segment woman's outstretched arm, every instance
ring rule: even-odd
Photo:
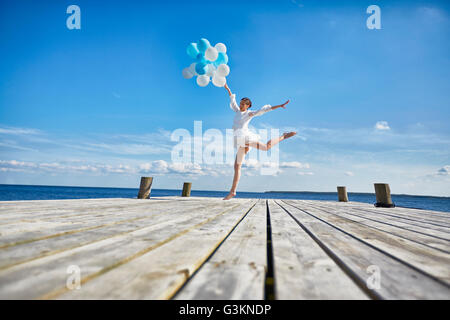
[[[285,109],[285,105],[289,103],[290,101],[291,100],[287,100],[286,102],[280,105],[273,106],[269,105],[266,105],[264,106],[259,110],[250,113],[250,116],[259,116],[269,111],[274,110],[278,108],[282,108]]]
[[[286,102],[280,105],[273,106],[272,105],[271,110],[274,110],[278,108],[284,108],[285,110],[285,105],[287,105],[290,101],[291,100],[287,100]]]

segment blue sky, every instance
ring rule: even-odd
[[[299,131],[298,136],[279,145],[281,171],[272,176],[260,175],[253,165],[245,166],[238,191],[289,190],[334,191],[337,185],[346,185],[348,191],[373,192],[373,182],[388,182],[393,193],[421,194],[450,196],[450,59],[450,4],[445,1],[317,1],[297,0],[275,1],[110,1],[7,1],[0,3],[0,36],[2,47],[0,63],[0,183],[127,187],[137,187],[141,175],[155,175],[154,188],[180,188],[183,181],[191,180],[195,189],[228,190],[231,184],[232,167],[213,168],[202,165],[182,168],[171,165],[171,150],[175,144],[169,137],[176,128],[185,128],[193,133],[194,121],[202,121],[203,129],[216,128],[223,131],[232,125],[233,116],[226,91],[211,84],[204,88],[181,76],[181,70],[192,63],[186,53],[187,45],[204,37],[212,43],[226,43],[231,71],[226,81],[237,97],[250,96],[255,107],[292,100],[285,110],[279,109],[251,121],[255,129],[272,128]],[[73,3],[81,8],[81,30],[68,30],[66,8]],[[373,3],[381,8],[381,30],[368,30],[366,8]]]

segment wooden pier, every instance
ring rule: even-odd
[[[233,199],[227,202],[217,198],[187,197],[162,197],[149,199],[103,199],[12,201],[0,202],[0,299],[281,299],[450,299],[450,213],[416,209],[396,208],[377,208],[369,204],[350,202],[262,199]]]

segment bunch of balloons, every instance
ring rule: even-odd
[[[223,87],[226,83],[226,76],[228,76],[230,69],[228,65],[228,57],[226,53],[227,47],[222,43],[217,43],[214,47],[210,45],[209,41],[203,37],[196,43],[191,43],[187,48],[187,53],[191,58],[195,60],[189,67],[183,69],[182,74],[184,78],[189,79],[197,75],[196,81],[199,86],[204,87],[208,85],[211,80],[214,85],[218,87]]]

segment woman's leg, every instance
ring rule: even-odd
[[[266,151],[283,140],[293,136],[297,133],[295,132],[288,132],[277,138],[272,139],[265,144],[258,142],[251,142],[245,145],[247,147],[239,147],[236,157],[234,168],[234,177],[232,187],[229,194],[222,200],[226,200],[230,199],[236,195],[237,184],[238,184],[241,174],[241,168],[243,160],[246,154],[247,154],[251,147]]]
[[[240,179],[241,173],[241,168],[243,160],[245,156],[251,148],[247,146],[245,147],[239,147],[236,157],[234,165],[234,174],[233,183],[231,189],[229,193],[223,200],[227,200],[230,199],[236,195],[236,191],[238,183]]]
[[[269,140],[266,144],[259,142],[251,142],[248,144],[251,148],[252,147],[256,148],[260,150],[267,151],[277,144],[283,140],[284,140],[295,135],[297,133],[295,132],[287,132],[280,136],[280,137]]]

